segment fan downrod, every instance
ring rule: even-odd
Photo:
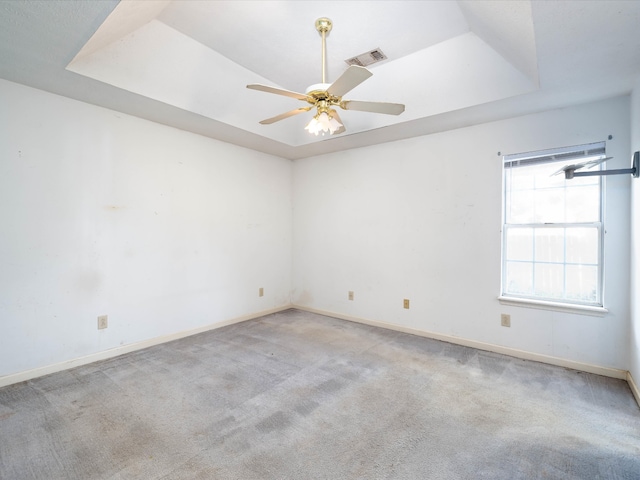
[[[322,38],[322,83],[326,83],[326,36],[332,28],[332,21],[326,17],[322,17],[317,19],[315,23],[316,30],[319,32]]]

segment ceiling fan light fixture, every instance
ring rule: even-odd
[[[323,136],[327,132],[333,134],[343,126],[331,113],[332,111],[327,112],[323,111],[314,116],[307,126],[305,128],[308,132],[317,135],[321,132]]]
[[[330,19],[324,17],[317,20],[315,25],[322,38],[322,83],[311,85],[304,94],[259,84],[248,84],[247,88],[290,97],[307,102],[310,106],[297,109],[260,121],[260,124],[268,125],[310,110],[315,107],[318,111],[304,129],[317,136],[322,133],[323,137],[328,131],[331,135],[344,133],[346,130],[338,113],[331,107],[339,107],[344,110],[357,110],[367,112],[395,115],[399,115],[406,109],[403,104],[342,100],[344,95],[359,85],[373,74],[363,66],[351,65],[337,80],[330,84],[326,82],[326,36],[332,28],[332,23]],[[379,57],[385,55],[377,49],[370,54],[376,53]]]

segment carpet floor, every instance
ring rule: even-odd
[[[295,310],[289,310],[0,389],[0,479],[428,479],[640,479],[640,411],[626,382]]]

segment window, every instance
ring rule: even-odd
[[[603,255],[602,192],[600,176],[576,177],[566,181],[563,173],[552,175],[566,165],[605,157],[605,142],[592,144],[504,156],[503,199],[502,296],[602,307],[602,259]]]

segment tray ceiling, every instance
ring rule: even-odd
[[[628,93],[640,69],[640,40],[635,31],[640,19],[640,2],[436,1],[317,2],[313,1],[100,1],[0,1],[0,77],[286,158],[296,158],[377,143]],[[344,60],[379,47],[389,59],[368,67],[374,75],[346,95],[347,99],[404,103],[406,110],[400,117],[353,111],[340,112],[347,132],[338,136],[315,137],[303,130],[313,112],[295,116],[272,125],[260,125],[258,121],[306,105],[299,100],[246,89],[248,83],[261,83],[304,93],[309,85],[321,82],[321,39],[313,24],[322,15],[332,19],[334,26],[327,38],[327,81],[332,82],[348,67]]]

